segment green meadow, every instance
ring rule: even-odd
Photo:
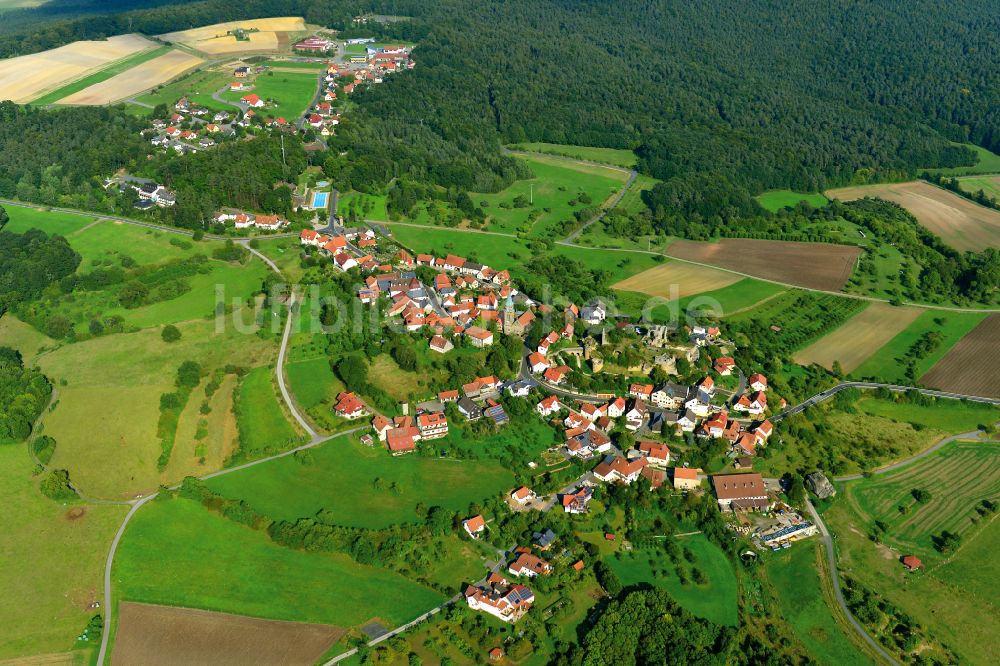
[[[301,455],[279,459],[262,466],[210,480],[207,485],[226,497],[245,500],[258,511],[276,520],[293,520],[314,515],[324,509],[335,513],[337,523],[348,526],[379,528],[398,523],[412,523],[420,520],[414,509],[418,503],[428,507],[438,505],[454,511],[465,511],[469,505],[510,490],[514,476],[496,462],[427,458],[415,454],[394,458],[380,444],[372,448],[361,445],[354,437],[342,437],[310,450],[305,458]]]
[[[526,242],[513,237],[483,234],[474,232],[463,232],[449,229],[423,228],[396,224],[389,227],[396,240],[416,253],[430,253],[442,256],[452,253],[487,264],[498,270],[517,268],[530,258],[531,254]]]
[[[212,98],[212,94],[233,81],[231,73],[211,70],[199,70],[175,81],[162,86],[148,93],[135,97],[136,101],[155,106],[162,104],[173,105],[182,97],[187,96],[192,102],[216,111],[233,111],[237,109],[230,104],[220,103]]]
[[[141,64],[172,51],[172,46],[160,46],[160,47],[132,55],[116,62],[101,70],[48,93],[30,102],[37,106],[53,104],[66,97],[98,83],[102,82]]]
[[[273,543],[265,533],[242,526],[208,510],[192,500],[178,498],[152,502],[142,508],[131,521],[116,557],[113,573],[117,599],[206,609],[267,618],[331,624],[348,628],[377,618],[393,627],[406,622],[444,600],[442,595],[392,572],[355,563],[346,555],[297,551]]]
[[[382,222],[388,221],[388,216],[386,208],[386,194],[375,195],[358,192],[341,193],[338,199],[338,213],[345,217],[345,221],[349,222],[352,211],[359,220],[372,220]]]
[[[962,190],[970,193],[974,193],[981,190],[989,197],[1000,198],[1000,178],[994,175],[987,175],[985,176],[974,176],[964,177],[960,179],[960,185]]]
[[[783,286],[750,278],[745,278],[731,285],[718,289],[704,292],[679,299],[675,302],[658,306],[651,309],[649,315],[653,321],[671,322],[675,308],[678,314],[685,312],[690,308],[696,311],[703,311],[707,313],[714,313],[722,317],[735,314],[775,297],[788,290]],[[630,313],[638,314],[650,298],[646,295],[634,292],[619,291],[618,307]]]
[[[927,310],[868,359],[851,374],[856,378],[874,377],[890,382],[903,381],[905,368],[899,361],[915,343],[928,333],[935,332],[941,336],[940,344],[936,350],[917,362],[917,376],[924,374],[939,360],[965,335],[979,324],[987,315],[983,313],[967,313]]]
[[[636,178],[632,185],[622,198],[617,207],[617,208],[628,214],[634,215],[647,210],[648,208],[642,198],[642,193],[650,190],[661,181],[650,176],[639,174]]]
[[[254,79],[252,92],[266,101],[273,100],[274,104],[258,110],[261,114],[277,117],[285,117],[291,121],[302,115],[312,102],[318,89],[318,81],[317,74],[313,72],[294,73],[290,72],[272,72],[259,75]],[[227,91],[221,96],[225,99],[235,102],[250,93]]]
[[[240,436],[239,453],[246,458],[253,458],[273,454],[288,448],[300,441],[298,430],[286,415],[273,382],[274,371],[271,367],[264,366],[255,368],[242,378],[238,387],[235,410]]]
[[[10,219],[4,230],[16,233],[22,233],[33,228],[42,230],[51,235],[59,235],[68,236],[94,223],[98,219],[93,216],[64,213],[38,208],[29,208],[7,205],[5,209]]]
[[[685,561],[682,566],[696,567],[706,575],[707,582],[700,585],[689,579],[686,584],[681,583],[675,568],[662,551],[647,549],[620,552],[605,560],[626,587],[642,583],[649,584],[666,589],[675,601],[695,615],[719,624],[735,626],[738,620],[737,580],[731,564],[724,553],[703,535],[699,534],[691,537],[678,538],[678,545],[688,549],[694,554],[694,563],[689,565]]]
[[[773,190],[762,193],[755,198],[762,207],[772,212],[775,212],[786,207],[795,207],[799,202],[804,201],[814,207],[818,208],[827,204],[829,200],[822,193],[800,193],[789,190]]]
[[[969,148],[976,152],[978,156],[978,160],[976,164],[972,166],[947,168],[935,168],[925,169],[929,172],[949,176],[957,176],[983,174],[1000,173],[1000,155],[993,153],[986,149],[976,145],[968,144],[964,144]]]

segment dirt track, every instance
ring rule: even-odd
[[[272,666],[278,664],[286,666],[312,666],[343,634],[345,630],[334,626],[277,621],[199,610],[126,602],[120,604],[120,619],[111,662],[113,666],[179,666],[189,664],[211,664],[215,666]]]
[[[994,314],[984,320],[956,344],[948,353],[920,378],[921,383],[941,390],[1000,398],[1000,319],[1000,315]]]
[[[757,277],[808,288],[832,291],[840,291],[848,279],[854,267],[860,248],[852,246],[818,243],[808,243],[731,238],[712,243],[682,240],[674,241],[667,250],[668,256],[725,268]]]
[[[926,228],[940,237],[944,242],[961,251],[980,251],[986,247],[1000,248],[1000,212],[981,206],[953,193],[923,181],[914,181],[905,183],[871,185],[834,189],[825,193],[828,197],[848,201],[868,196],[880,198],[898,203],[905,208]]]

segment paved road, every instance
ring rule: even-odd
[[[314,442],[318,439],[318,435],[298,411],[286,386],[283,372],[286,358],[288,343],[294,317],[293,309],[296,299],[296,295],[293,289],[288,302],[288,312],[276,366],[276,375],[281,394],[290,412],[300,425],[309,435]]]
[[[221,94],[229,90],[229,86],[226,85],[211,94],[212,99],[222,104],[234,107],[244,114],[248,108],[247,104],[233,102],[222,97]]]
[[[845,601],[836,564],[835,552],[832,537],[821,517],[807,497],[806,502],[806,508],[820,532],[827,554],[827,564],[830,571],[837,604],[855,630],[868,646],[883,659],[890,664],[899,666],[898,662],[876,641],[871,637],[850,611]]]

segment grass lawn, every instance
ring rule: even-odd
[[[310,553],[285,548],[271,542],[267,535],[223,518],[191,500],[174,499],[153,502],[141,509],[130,523],[115,560],[114,579],[119,599],[207,609],[267,618],[322,623],[350,627],[378,618],[394,626],[410,620],[443,600],[441,594],[385,570],[359,565],[345,555]]]
[[[96,218],[85,215],[80,215],[51,211],[39,208],[26,208],[18,206],[5,206],[10,221],[3,229],[13,233],[23,233],[29,229],[40,229],[50,235],[59,235],[68,236],[95,222]]]
[[[312,102],[318,88],[318,78],[315,72],[294,73],[290,72],[275,72],[258,75],[253,82],[253,92],[266,101],[274,101],[258,113],[277,117],[281,116],[292,120],[301,116]],[[230,101],[237,101],[248,93],[228,91],[221,96]]]
[[[750,278],[746,278],[723,288],[703,292],[699,294],[678,299],[675,306],[673,304],[654,307],[649,312],[653,321],[670,322],[675,307],[678,313],[685,313],[689,308],[693,311],[713,312],[724,317],[754,306],[787,291],[786,287]],[[620,292],[619,307],[637,314],[648,299],[646,295],[633,292]]]
[[[603,163],[626,168],[632,168],[637,163],[637,157],[633,150],[623,149],[605,148],[536,142],[520,143],[508,146],[514,150],[570,157],[575,159]]]
[[[256,249],[274,262],[279,268],[284,279],[294,284],[299,282],[304,272],[301,266],[301,245],[298,238],[280,238],[267,240],[261,239]]]
[[[686,568],[697,567],[706,575],[708,582],[700,586],[689,580],[686,586],[679,581],[675,568],[662,552],[650,549],[635,550],[614,555],[606,560],[625,586],[646,583],[665,588],[679,604],[697,616],[722,625],[736,626],[738,618],[737,581],[731,565],[723,552],[703,535],[699,534],[689,537],[678,538],[679,545],[690,550],[695,556],[695,562],[691,565],[682,559],[682,566]]]
[[[43,418],[44,432],[59,441],[52,466],[68,469],[73,480],[89,495],[104,498],[130,497],[153,489],[165,480],[155,468],[160,446],[156,434],[160,395],[173,390],[176,370],[186,360],[198,361],[205,372],[230,364],[252,367],[270,363],[277,348],[273,339],[239,333],[231,327],[219,334],[215,333],[214,322],[201,320],[177,325],[183,334],[181,340],[170,344],[163,342],[157,327],[133,333],[109,335],[64,346],[36,359],[44,373],[52,379],[59,393],[57,407]]]
[[[78,271],[87,272],[97,266],[117,264],[122,256],[129,256],[140,265],[161,263],[171,259],[189,257],[199,253],[209,255],[218,242],[195,242],[183,236],[124,223],[105,220],[66,237],[70,244],[84,258]]]
[[[0,501],[10,508],[3,521],[3,537],[0,541],[0,582],[9,601],[0,610],[0,622],[4,628],[0,635],[0,660],[50,653],[66,652],[73,649],[78,635],[97,611],[86,608],[94,601],[103,600],[101,583],[105,558],[113,536],[128,507],[105,505],[88,506],[78,505],[65,506],[42,495],[38,489],[38,479],[31,478],[32,465],[24,444],[0,446]],[[77,656],[86,664],[86,656],[81,652]]]
[[[972,166],[948,168],[934,168],[926,170],[932,173],[936,173],[948,176],[954,176],[978,174],[1000,173],[1000,155],[995,154],[984,148],[970,144],[964,144],[968,147],[975,151],[979,155],[979,160],[976,164]]]
[[[209,486],[227,497],[244,499],[259,511],[275,519],[293,520],[314,515],[323,508],[336,512],[338,523],[349,526],[379,528],[398,523],[409,523],[419,521],[413,509],[420,502],[427,507],[438,505],[457,511],[465,511],[469,504],[511,490],[513,475],[494,461],[462,461],[427,458],[413,454],[397,458],[391,457],[380,444],[373,448],[363,446],[353,437],[336,439],[310,451],[311,462],[301,462],[292,456],[238,473],[217,478],[208,482]],[[386,484],[382,490],[375,487],[376,478]]]
[[[924,405],[865,397],[857,402],[858,409],[868,414],[950,433],[958,433],[974,431],[982,424],[991,424],[1000,420],[1000,409],[989,404],[965,402],[959,400],[937,399],[928,405]]]
[[[613,284],[629,276],[646,270],[661,263],[654,255],[614,250],[596,250],[571,246],[557,245],[554,250],[554,254],[565,256],[578,260],[593,270],[604,270],[610,273],[609,284]]]
[[[871,523],[857,512],[858,503],[849,500],[853,490],[848,486],[823,516],[838,539],[838,569],[858,580],[909,615],[933,636],[942,641],[965,662],[986,664],[995,662],[995,637],[1000,631],[1000,606],[992,593],[1000,568],[994,554],[1000,545],[1000,524],[996,519],[967,535],[963,544],[954,555],[942,562],[939,555],[923,556],[923,550],[917,550],[927,569],[913,574],[905,572],[899,561],[900,557],[911,552],[872,542],[867,535]],[[977,468],[949,466],[947,460],[916,463],[928,481],[933,479],[932,498],[921,510],[925,528],[932,528],[932,523],[953,521],[971,498],[986,496],[970,488],[987,458],[982,444],[975,444],[971,454],[979,453],[980,459],[970,458],[961,464],[976,464]],[[889,493],[890,513],[901,499],[905,500],[913,481],[891,480],[893,475],[887,475],[890,484],[896,485],[895,496]],[[890,522],[890,534],[905,536],[908,543],[914,536],[904,523],[913,513]],[[877,488],[882,476],[855,482],[856,486]],[[946,487],[940,484],[942,478],[969,480]],[[913,474],[908,467],[899,474]],[[998,457],[994,444],[992,458]]]
[[[25,323],[9,312],[6,312],[0,319],[0,345],[15,349],[20,353],[26,365],[30,365],[38,354],[45,349],[54,347],[57,343],[33,327]]]
[[[386,208],[386,194],[368,194],[357,192],[343,193],[338,198],[338,213],[345,217],[345,221],[350,221],[350,213],[354,209],[359,220],[372,220],[382,222],[388,221],[388,216]]]
[[[48,93],[43,96],[32,101],[32,105],[38,106],[51,104],[93,85],[104,81],[116,75],[124,72],[136,66],[172,51],[172,46],[161,46],[153,49],[135,54],[113,63],[107,67]]]
[[[941,335],[941,343],[935,351],[917,363],[917,376],[924,374],[938,361],[965,335],[979,324],[988,315],[977,313],[960,313],[928,310],[883,346],[852,373],[853,378],[876,377],[888,382],[900,381],[904,379],[905,368],[899,361],[913,345],[927,333],[935,332]]]
[[[425,228],[397,225],[391,225],[391,230],[396,240],[416,253],[430,253],[440,257],[452,253],[487,264],[498,270],[518,268],[532,256],[525,242],[515,238],[469,232],[460,232],[449,229]]]
[[[563,221],[573,219],[574,212],[589,207],[597,207],[621,189],[627,179],[627,173],[620,170],[601,166],[581,164],[554,157],[535,156],[524,159],[535,175],[533,179],[517,181],[499,193],[469,193],[476,206],[482,206],[489,218],[486,230],[509,233],[519,232],[542,238],[551,238]],[[513,208],[513,200],[520,195],[532,203],[523,208]],[[592,200],[589,205],[575,200],[584,192]],[[528,219],[533,210],[540,213],[534,223]],[[502,204],[510,204],[511,208],[501,208]]]
[[[786,207],[794,207],[801,201],[805,201],[815,208],[823,207],[828,203],[828,199],[821,193],[799,193],[788,190],[770,190],[759,195],[755,198],[762,207],[772,212],[775,212]]]
[[[187,96],[192,102],[213,110],[232,111],[237,110],[232,105],[221,103],[212,99],[212,94],[232,82],[231,71],[198,70],[175,81],[160,87],[148,93],[136,97],[137,101],[155,106],[161,104],[173,105],[182,97]]]
[[[236,412],[240,438],[240,450],[247,458],[253,458],[283,450],[298,442],[300,438],[298,430],[286,416],[279,399],[273,380],[273,368],[265,366],[252,369],[241,381],[237,391]]]
[[[789,549],[768,555],[765,567],[766,579],[772,586],[780,614],[806,648],[810,656],[821,663],[833,666],[870,664],[870,659],[857,648],[834,618],[832,608],[823,593],[823,585],[818,568],[818,558],[824,556],[817,542],[813,540],[794,545]]]

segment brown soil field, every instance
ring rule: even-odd
[[[29,102],[47,92],[81,78],[133,54],[155,48],[157,44],[139,35],[130,34],[112,37],[104,41],[80,41],[47,51],[0,61],[0,99],[8,99],[21,103]]]
[[[980,251],[985,247],[1000,248],[1000,212],[981,206],[953,193],[922,181],[904,183],[871,185],[836,189],[825,192],[826,196],[846,201],[862,198],[867,196],[880,198],[898,203],[905,208],[926,228],[938,236],[946,243],[960,251]]]
[[[297,32],[307,30],[304,20],[298,17],[278,17],[272,18],[225,22],[177,32],[168,33],[158,36],[164,41],[182,44],[212,55],[273,50],[279,50],[283,44],[287,44],[287,39],[282,40],[278,33]],[[228,31],[236,28],[255,29],[259,31],[247,34],[249,41],[237,41],[234,37],[225,35]]]
[[[724,287],[744,279],[736,274],[679,262],[667,262],[632,276],[615,284],[611,288],[637,292],[653,296],[668,298],[680,298]]]
[[[668,256],[730,269],[751,276],[802,287],[832,291],[840,291],[850,276],[860,251],[859,247],[830,244],[727,238],[714,243],[680,240],[674,241],[667,250]]]
[[[120,619],[111,660],[112,666],[177,666],[191,664],[211,664],[215,666],[271,666],[277,664],[288,666],[312,666],[344,634],[344,630],[334,626],[277,621],[200,610],[127,602],[120,603]]]
[[[1000,314],[992,314],[964,337],[920,379],[921,383],[933,388],[951,392],[995,398],[1000,398]]]
[[[200,58],[178,50],[173,50],[101,82],[97,83],[60,100],[58,104],[77,105],[101,105],[127,98],[168,81],[205,61]]]
[[[828,369],[832,368],[834,361],[839,361],[845,372],[851,372],[859,366],[917,318],[924,311],[920,308],[912,307],[894,307],[888,304],[875,302],[847,321],[841,326],[794,355],[794,362],[805,365],[816,363]]]

